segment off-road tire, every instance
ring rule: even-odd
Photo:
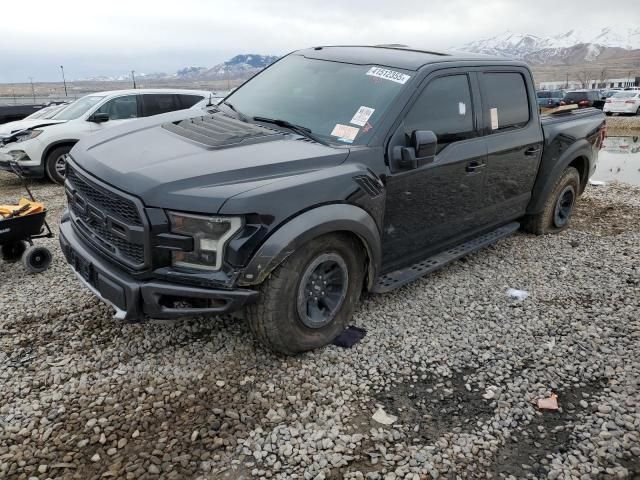
[[[2,259],[7,262],[15,262],[19,260],[22,256],[26,249],[29,244],[25,241],[21,240],[17,241],[4,244],[0,247]]]
[[[346,327],[358,304],[363,285],[365,257],[361,245],[348,234],[327,234],[316,238],[294,252],[261,284],[259,289],[260,295],[258,302],[247,307],[246,317],[253,335],[266,347],[286,355],[292,355],[322,347],[332,342]],[[303,323],[298,312],[298,293],[304,274],[309,266],[321,256],[326,254],[336,254],[344,260],[348,273],[348,280],[344,299],[335,316],[327,325],[317,328],[311,328]]]
[[[45,161],[45,170],[48,177],[52,182],[59,184],[64,184],[65,177],[59,173],[56,168],[56,164],[62,155],[66,155],[69,153],[72,147],[70,146],[61,146],[53,149],[49,152]]]
[[[573,167],[569,167],[561,174],[546,200],[542,211],[539,214],[526,216],[522,225],[523,230],[534,234],[541,235],[548,233],[557,233],[567,228],[570,223],[570,217],[574,207],[580,191],[580,176],[578,170]],[[562,225],[558,226],[554,220],[557,205],[561,195],[569,187],[573,189],[573,200],[570,207],[566,223]]]

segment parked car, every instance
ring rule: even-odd
[[[68,106],[68,103],[62,103],[58,104],[53,104],[36,111],[22,120],[18,120],[0,125],[0,144],[5,139],[10,137],[16,133],[31,128],[37,128],[37,126],[46,124],[45,120],[51,119],[54,116],[60,111]]]
[[[209,96],[211,92],[193,90],[147,89],[102,92],[88,95],[79,99],[47,120],[46,124],[23,130],[4,140],[5,145],[0,148],[0,169],[10,170],[9,161],[17,161],[25,175],[40,178],[47,176],[54,182],[60,183],[64,181],[66,157],[73,146],[82,138],[90,134],[114,127],[142,117],[147,117],[177,110],[188,109]]]
[[[402,286],[458,258],[523,228],[538,235],[567,228],[574,205],[593,172],[604,135],[604,114],[592,108],[539,117],[532,74],[525,63],[497,57],[429,52],[399,47],[312,47],[283,57],[229,94],[215,113],[176,112],[114,128],[83,139],[71,150],[65,186],[69,208],[62,216],[59,239],[65,257],[83,283],[127,321],[218,314],[243,309],[251,329],[261,342],[279,352],[294,354],[326,345],[342,332],[356,308],[362,290],[383,293]]]
[[[594,107],[594,108],[603,109],[604,101],[600,96],[599,92],[595,90],[574,90],[567,92],[562,100],[561,99],[560,105],[568,105],[577,104],[579,108]]]
[[[616,92],[613,96],[606,100],[603,110],[606,115],[612,115],[613,113],[637,115],[640,115],[640,91],[631,90],[627,91]]]
[[[634,86],[632,87],[627,87],[623,89],[626,91],[630,91],[628,90],[635,91],[640,91],[640,87]]]
[[[606,100],[616,93],[617,93],[617,90],[609,89],[610,90],[605,90],[602,92],[601,93],[601,99],[606,101]]]
[[[537,91],[536,94],[537,98],[538,106],[544,108],[551,108],[559,106],[564,96],[564,91],[560,90],[547,90],[545,91]]]

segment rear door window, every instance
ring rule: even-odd
[[[172,94],[144,94],[142,97],[142,108],[143,116],[147,117],[164,113],[171,112],[182,108],[176,103],[176,95]]]
[[[481,82],[484,114],[488,124],[490,133],[495,133],[525,126],[529,122],[530,116],[529,103],[525,80],[522,74],[515,72],[488,72],[481,75]]]
[[[125,96],[117,97],[107,102],[98,109],[95,113],[104,113],[108,114],[110,120],[115,120],[137,118],[138,116],[138,95],[127,95]]]
[[[438,141],[438,149],[440,150],[448,144],[477,136],[474,121],[472,100],[468,77],[464,73],[437,78],[430,82],[422,92],[405,118],[404,125],[407,138],[411,137],[412,132],[418,130],[430,130],[436,134]]]

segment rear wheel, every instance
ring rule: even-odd
[[[46,174],[53,183],[63,184],[65,179],[66,165],[67,156],[72,147],[70,146],[61,146],[53,149],[47,156],[45,163]]]
[[[261,297],[258,303],[247,307],[247,317],[251,330],[258,340],[270,349],[289,355],[295,354],[325,346],[334,340],[346,327],[358,303],[364,276],[364,257],[361,246],[357,241],[345,234],[329,234],[313,240],[295,252],[269,276],[260,288]]]
[[[1,245],[1,254],[4,261],[10,262],[14,262],[20,259],[25,251],[27,247],[27,242],[23,241],[17,241]]]
[[[612,112],[605,112],[606,117],[607,116],[611,116],[612,114]]]
[[[30,246],[25,252],[22,258],[22,261],[25,268],[29,273],[39,273],[45,271],[50,265],[52,261],[52,254],[47,248],[39,246]]]
[[[580,176],[577,170],[573,167],[568,167],[562,174],[547,198],[543,210],[539,214],[527,216],[523,224],[523,229],[529,232],[537,234],[556,233],[568,227],[575,203],[580,191]]]

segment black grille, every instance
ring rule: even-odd
[[[89,201],[105,212],[120,218],[128,224],[132,225],[141,226],[142,222],[137,208],[135,204],[129,200],[119,197],[113,192],[107,190],[94,183],[89,181],[77,174],[70,164],[67,168],[67,177],[78,191]]]
[[[88,221],[78,221],[85,234],[105,249],[109,250],[113,255],[125,257],[128,260],[137,264],[144,263],[144,246],[129,242],[114,234],[108,229],[94,222]],[[79,217],[82,213],[80,208],[73,202],[71,206],[74,213]]]
[[[145,247],[140,239],[140,235],[144,227],[138,207],[132,200],[119,195],[117,191],[106,188],[76,171],[73,166],[67,163],[67,180],[74,193],[68,192],[70,208],[73,214],[75,225],[87,239],[91,243],[107,254],[114,257],[130,267],[139,268],[145,264]],[[100,214],[94,215],[97,210]],[[127,233],[133,233],[133,237]]]

